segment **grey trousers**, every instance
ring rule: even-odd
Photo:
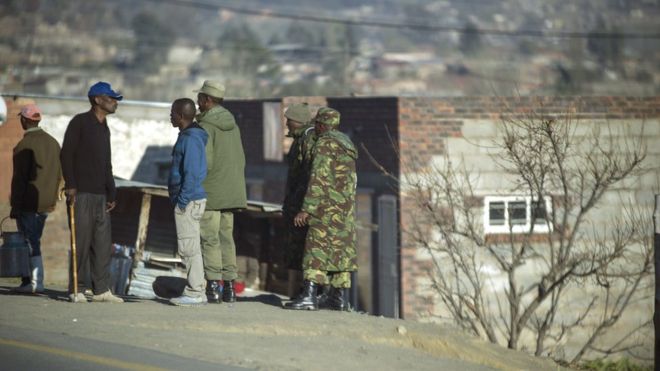
[[[184,211],[177,206],[174,207],[174,217],[176,225],[178,252],[181,257],[186,268],[187,278],[188,283],[183,293],[184,296],[195,297],[199,297],[205,295],[206,282],[204,276],[204,271],[200,241],[200,220],[204,212],[206,203],[206,199],[202,199],[189,202]]]
[[[88,266],[91,277],[92,290],[95,295],[101,294],[109,290],[111,278],[110,273],[110,265],[112,252],[111,233],[111,220],[110,215],[106,210],[106,199],[105,195],[85,193],[77,193],[74,206],[76,237],[76,258],[77,270],[78,292],[84,292]],[[72,265],[70,260],[69,273],[69,292],[73,292],[73,276]]]

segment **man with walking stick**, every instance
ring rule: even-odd
[[[112,253],[110,211],[116,206],[115,199],[116,193],[111,161],[110,133],[105,116],[115,113],[122,96],[113,90],[107,82],[98,82],[90,87],[88,94],[91,109],[87,112],[76,115],[70,122],[65,133],[61,154],[61,158],[72,236],[72,249],[69,279],[69,300],[75,303],[88,301],[84,295],[84,280],[83,269],[89,260],[93,295],[92,301],[118,303],[124,302],[111,292],[110,262]]]

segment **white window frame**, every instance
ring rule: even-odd
[[[516,234],[527,233],[531,230],[531,209],[532,201],[537,199],[528,196],[488,196],[484,197],[484,211],[483,215],[484,231],[487,234],[518,233]],[[525,224],[515,224],[510,228],[509,204],[513,202],[523,202],[524,200],[526,207],[526,219]],[[490,213],[490,205],[495,202],[504,202],[504,224],[500,225],[495,224],[491,224]],[[551,223],[547,223],[544,219],[539,219],[534,226],[533,233],[546,233],[552,231],[552,227]],[[552,211],[551,207],[552,205],[550,196],[544,196],[546,215],[550,215]]]

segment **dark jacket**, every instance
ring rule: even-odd
[[[300,211],[307,189],[311,170],[312,160],[312,152],[316,139],[314,126],[307,125],[292,133],[294,139],[289,150],[287,157],[288,166],[287,179],[285,189],[285,197],[283,203],[283,210],[286,217],[292,218]]]
[[[207,174],[207,164],[205,150],[208,134],[196,123],[193,124],[180,132],[172,152],[172,161],[168,183],[168,188],[170,199],[173,205],[177,205],[180,209],[184,209],[190,201],[205,199],[207,196],[202,184]]]
[[[10,202],[13,209],[26,212],[46,212],[53,208],[57,201],[58,188],[62,174],[59,158],[60,146],[54,138],[38,127],[25,132],[24,137],[16,146],[13,151],[13,174],[11,186],[11,197]]]
[[[239,129],[232,114],[222,106],[216,106],[206,112],[200,114],[196,117],[200,125],[209,134],[209,139],[206,148],[208,167],[208,175],[203,185],[208,195],[206,207],[207,210],[215,210],[238,209],[247,207],[246,197],[245,168],[245,157]]]
[[[94,113],[90,111],[76,115],[70,122],[66,130],[61,152],[61,161],[66,189],[76,188],[78,192],[106,195],[108,203],[114,201],[116,196],[111,160],[110,132],[106,120],[100,123]]]

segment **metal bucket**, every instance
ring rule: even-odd
[[[30,277],[30,247],[25,235],[21,232],[8,232],[2,231],[2,225],[7,218],[4,218],[0,224],[0,237],[4,241],[0,249],[0,277]]]

